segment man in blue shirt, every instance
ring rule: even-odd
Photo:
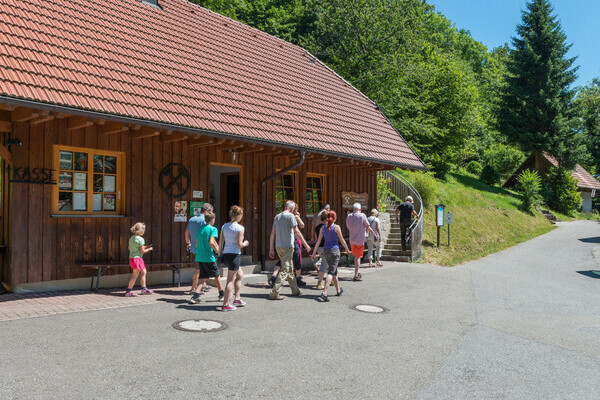
[[[197,233],[206,225],[205,218],[205,214],[213,212],[213,206],[209,203],[204,203],[202,206],[200,215],[194,216],[188,221],[185,233],[185,237],[187,248],[190,254],[190,259],[195,261],[196,257],[196,250],[197,248],[196,243]],[[190,293],[194,292],[198,285],[199,270],[197,268],[193,276],[192,286]]]

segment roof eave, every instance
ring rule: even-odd
[[[397,163],[386,160],[330,151],[322,149],[301,146],[297,146],[288,143],[241,136],[224,132],[215,131],[187,126],[171,124],[157,121],[125,116],[98,111],[73,107],[52,103],[23,99],[0,94],[0,104],[7,104],[17,106],[41,109],[51,111],[71,114],[79,116],[102,119],[129,124],[148,126],[159,129],[171,130],[175,130],[187,133],[214,137],[223,139],[236,140],[243,142],[260,144],[279,147],[294,150],[303,150],[318,154],[334,156],[376,163],[390,166],[390,169],[397,167],[419,170],[427,170],[423,163],[423,167],[401,163]]]

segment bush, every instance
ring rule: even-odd
[[[383,213],[387,212],[387,203],[389,199],[391,191],[389,190],[389,186],[390,180],[385,178],[382,176],[377,176],[377,207],[378,211]]]
[[[573,217],[577,211],[581,208],[582,203],[582,199],[578,191],[576,180],[572,176],[570,171],[562,168],[558,168],[552,167],[548,172],[544,181],[544,187],[542,192],[547,205],[554,210]]]
[[[484,152],[482,159],[484,164],[492,166],[503,179],[507,178],[521,165],[525,158],[524,153],[513,147],[502,144],[494,144],[489,149]]]
[[[600,213],[597,209],[593,209],[591,212],[591,215],[594,220],[600,220]]]
[[[467,172],[471,173],[478,176],[481,174],[482,170],[482,166],[479,162],[475,161],[471,161],[467,164],[466,168]]]
[[[522,197],[522,205],[524,210],[528,211],[532,211],[534,207],[538,205],[541,200],[541,178],[537,172],[527,169],[519,174],[517,178],[517,189],[520,193]]]
[[[499,175],[495,168],[491,165],[490,166],[489,164],[484,166],[481,172],[480,176],[480,180],[485,183],[492,186],[498,183],[500,179]]]
[[[424,172],[418,172],[410,175],[408,179],[417,191],[421,196],[423,203],[423,207],[427,207],[433,204],[437,199],[438,193],[438,189],[436,181],[432,173]]]
[[[428,163],[433,173],[436,178],[441,180],[446,181],[447,176],[452,166],[449,160],[446,156],[441,156],[436,153],[428,158]]]

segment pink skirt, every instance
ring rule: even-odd
[[[145,264],[143,258],[139,257],[134,257],[136,258],[129,258],[129,264],[132,269],[145,270]]]

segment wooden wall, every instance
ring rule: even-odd
[[[192,190],[204,190],[204,201],[208,200],[210,163],[238,164],[243,168],[243,191],[246,214],[243,222],[251,245],[245,254],[253,254],[255,261],[260,259],[261,215],[261,180],[298,160],[297,152],[284,151],[279,154],[271,154],[274,148],[266,147],[261,151],[245,152],[254,145],[238,143],[239,159],[232,163],[230,148],[237,145],[229,140],[219,146],[193,145],[199,139],[181,137],[182,140],[166,141],[164,137],[179,138],[164,132],[144,139],[133,127],[120,133],[106,134],[106,125],[95,124],[79,129],[67,129],[74,126],[69,117],[62,116],[34,125],[30,121],[13,123],[12,136],[21,140],[23,145],[12,149],[13,161],[19,166],[33,168],[55,168],[52,144],[125,152],[126,172],[126,217],[52,217],[52,185],[12,183],[12,238],[10,271],[7,278],[12,285],[54,280],[88,277],[91,271],[78,268],[78,262],[126,261],[128,257],[127,245],[130,234],[129,227],[140,220],[146,223],[146,242],[155,244],[158,250],[145,256],[146,260],[159,261],[182,260],[185,254],[184,235],[186,223],[173,221],[173,200],[159,188],[159,174],[163,167],[171,162],[183,164],[190,171],[192,181],[189,193],[179,200],[192,201]],[[341,209],[341,191],[369,192],[369,209],[376,205],[376,166],[346,160],[324,159],[319,155],[310,155],[308,160],[298,170],[298,197],[302,216],[306,215],[303,201],[306,172],[326,174],[326,200],[338,214],[342,226],[345,214]],[[267,188],[267,218],[269,222],[266,231],[270,231],[274,204],[274,189],[272,180]],[[309,223],[304,234],[310,239]]]

